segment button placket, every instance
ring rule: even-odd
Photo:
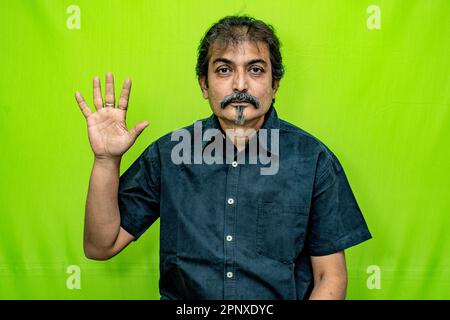
[[[240,167],[236,164],[234,166],[232,162],[232,166],[228,166],[227,174],[226,195],[224,230],[224,295],[224,299],[236,299],[235,267],[236,251],[234,238],[236,226],[237,208],[237,197]]]

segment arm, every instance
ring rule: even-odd
[[[347,274],[344,250],[339,252],[334,254],[323,256],[311,256],[314,279],[314,287],[309,300],[345,300],[347,284]]]
[[[91,175],[88,194],[86,202],[84,236],[84,251],[87,258],[98,260],[105,260],[111,258],[127,246],[135,238],[120,226],[120,216],[117,197],[118,193],[120,159],[116,160],[104,159],[95,159]]]
[[[127,246],[135,238],[120,226],[120,214],[118,204],[118,191],[120,171],[120,163],[122,155],[128,150],[148,124],[144,121],[139,123],[130,130],[126,128],[125,118],[128,105],[128,100],[131,87],[131,80],[125,80],[118,106],[115,109],[113,76],[109,72],[106,76],[106,107],[103,107],[103,101],[98,77],[94,77],[94,104],[97,112],[92,112],[80,94],[76,92],[76,99],[81,110],[87,121],[89,139],[94,155],[94,164],[91,174],[85,212],[84,243],[84,251],[87,258],[98,260],[105,260],[111,258]]]

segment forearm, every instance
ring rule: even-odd
[[[88,194],[86,202],[85,218],[84,241],[85,250],[93,249],[100,250],[106,250],[112,247],[114,244],[120,229],[120,216],[118,204],[118,190],[120,170],[120,158],[112,159],[101,159],[95,158],[94,165],[91,174]]]
[[[339,277],[335,276],[323,276],[320,280],[315,283],[314,288],[309,299],[312,300],[344,300],[346,296],[347,282],[347,276],[341,276]]]

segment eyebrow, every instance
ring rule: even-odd
[[[220,63],[220,62],[232,65],[234,64],[234,62],[228,59],[221,57],[214,59],[213,64]],[[256,63],[260,63],[266,65],[267,65],[267,62],[265,60],[261,59],[253,59],[249,61],[248,60],[247,65],[255,64]]]

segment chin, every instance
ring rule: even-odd
[[[262,112],[261,111],[260,109],[256,109],[253,105],[250,104],[246,105],[243,111],[243,112],[246,118],[251,116],[253,117],[258,114]],[[222,114],[231,115],[233,118],[236,113],[236,106],[238,105],[232,104],[229,105],[224,108],[226,109],[221,109],[219,106],[219,108],[222,112]]]

